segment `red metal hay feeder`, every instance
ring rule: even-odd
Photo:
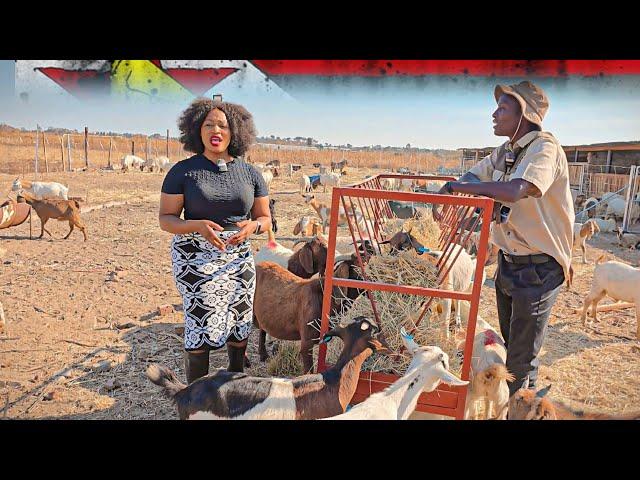
[[[364,268],[364,281],[333,278],[339,205],[348,213],[348,225],[354,244],[367,238],[383,241],[382,227],[385,221],[395,217],[387,201],[391,200],[443,205],[439,248],[443,253],[437,263],[438,283],[440,287],[460,252],[460,248],[450,262],[456,243],[466,248],[471,234],[482,220],[478,249],[475,278],[481,278],[486,259],[489,230],[494,202],[491,198],[460,195],[444,195],[384,190],[381,180],[386,178],[409,180],[456,180],[451,177],[408,175],[380,174],[350,186],[333,188],[329,237],[329,243],[320,332],[321,338],[328,329],[332,286],[354,287],[364,289],[370,300],[376,321],[381,324],[371,290],[387,291],[428,297],[416,325],[424,318],[434,298],[449,298],[470,301],[469,319],[466,334],[461,378],[468,381],[482,282],[474,282],[471,293],[433,288],[389,284],[369,281]],[[468,386],[458,387],[441,384],[435,391],[421,394],[415,411],[443,415],[463,419]],[[382,390],[397,380],[399,376],[362,370],[357,388],[350,403],[358,403],[364,400],[371,394]],[[327,344],[320,344],[317,371],[321,372],[329,368],[326,362]],[[359,267],[365,267],[370,255],[356,251]],[[357,206],[366,221],[359,223],[355,221]],[[476,217],[474,213],[478,208],[480,213]]]

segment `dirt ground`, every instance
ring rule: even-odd
[[[6,316],[6,328],[0,335],[0,419],[176,419],[175,408],[143,374],[150,361],[165,364],[183,378],[182,338],[175,329],[182,324],[181,300],[172,277],[169,250],[171,234],[159,230],[157,219],[158,198],[163,175],[147,173],[87,172],[50,174],[49,179],[70,185],[70,195],[88,197],[82,215],[88,226],[88,241],[83,243],[81,233],[75,230],[67,241],[61,239],[69,229],[67,223],[51,221],[48,226],[55,238],[29,239],[29,223],[0,232],[0,297]],[[636,321],[634,309],[603,312],[596,323],[584,329],[573,309],[580,306],[591,284],[593,261],[603,252],[637,267],[640,257],[638,251],[624,251],[614,245],[615,235],[602,233],[589,242],[588,258],[592,263],[583,265],[579,256],[573,262],[575,273],[573,290],[562,291],[553,310],[541,357],[540,386],[552,383],[552,397],[568,402],[571,406],[617,413],[640,409],[640,343],[635,339]],[[301,216],[314,214],[297,193],[297,178],[277,177],[271,185],[271,197],[277,200],[278,237],[291,237],[293,226]],[[497,326],[494,289],[484,284],[480,312],[490,324]],[[252,363],[249,374],[266,375],[266,367],[257,356],[257,330],[251,333],[248,353]],[[226,367],[227,359],[225,349],[211,355],[211,367]],[[356,182],[374,170],[349,168],[348,183]],[[14,176],[0,174],[0,190],[8,191]],[[171,304],[174,311],[164,315],[157,314],[158,305]],[[129,202],[104,208],[90,209],[106,202]],[[33,219],[34,238],[40,234],[40,221]],[[330,192],[323,194],[321,186],[316,196],[329,202]],[[264,243],[264,234],[251,243],[257,248]],[[496,267],[489,267],[487,274],[490,279]],[[304,173],[316,173],[310,166]],[[281,241],[290,248],[292,241]]]

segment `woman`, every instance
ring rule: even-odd
[[[209,351],[226,345],[229,359],[228,371],[242,372],[245,351],[252,322],[252,308],[255,289],[255,268],[249,240],[250,235],[265,232],[270,228],[271,220],[267,187],[260,173],[241,158],[255,140],[256,132],[251,114],[243,106],[199,97],[182,114],[178,122],[181,133],[180,140],[186,150],[197,154],[176,164],[167,174],[162,185],[159,215],[160,229],[176,234],[171,245],[174,278],[178,289],[183,298],[185,321],[184,339],[185,345],[185,372],[189,383],[209,373]],[[184,209],[184,220],[179,217]]]

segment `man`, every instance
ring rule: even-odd
[[[438,193],[460,193],[481,195],[493,198],[497,202],[491,239],[500,249],[495,287],[500,328],[507,347],[507,367],[516,380],[509,384],[510,394],[522,387],[525,380],[529,376],[529,388],[535,389],[539,362],[538,357],[545,335],[550,313],[564,280],[569,278],[573,234],[574,212],[569,183],[567,159],[561,145],[550,133],[542,131],[542,120],[550,105],[544,90],[530,82],[524,81],[513,86],[497,85],[494,92],[498,106],[493,115],[495,136],[508,136],[510,140],[498,147],[456,182],[447,182]],[[441,214],[434,207],[434,217],[441,218]]]

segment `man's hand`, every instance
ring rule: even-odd
[[[444,219],[444,215],[439,210],[439,204],[432,204],[432,211],[433,217],[435,221],[440,222]],[[448,180],[437,193],[442,195],[449,194],[453,194],[452,186],[452,182]]]
[[[244,220],[246,221],[237,222],[236,225],[242,229],[232,236],[226,241],[226,245],[235,245],[244,242],[250,235],[254,233],[257,227],[257,222],[250,220]]]
[[[215,234],[215,231],[224,231],[223,227],[212,221],[208,220],[197,220],[197,232],[201,234],[204,238],[212,244],[212,245],[220,250],[225,250],[226,246],[224,242]]]

